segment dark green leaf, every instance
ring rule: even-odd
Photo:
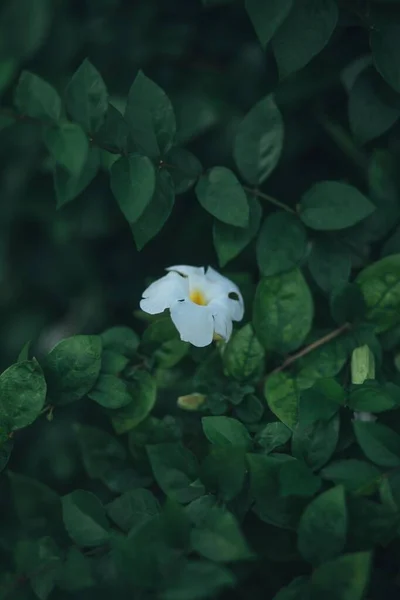
[[[99,149],[91,147],[89,150],[87,159],[80,173],[73,175],[57,164],[54,171],[54,182],[57,200],[57,208],[61,208],[82,193],[95,177],[99,168]]]
[[[249,224],[249,207],[246,195],[242,187],[233,172],[225,167],[214,167],[200,178],[196,186],[196,193],[198,200],[205,210],[211,214],[216,218],[226,224],[246,228]]]
[[[313,243],[308,262],[308,266],[313,277],[321,289],[326,293],[330,293],[336,289],[343,287],[348,281],[351,271],[351,257],[349,251],[339,242],[332,240],[322,240],[317,240]]]
[[[134,490],[130,490],[114,500],[107,506],[107,511],[109,516],[121,530],[128,532],[134,527],[140,526],[141,524],[159,514],[160,508],[158,501],[151,492],[145,489],[138,489]]]
[[[228,225],[216,219],[213,226],[213,237],[214,245],[218,258],[219,266],[224,267],[230,261],[242,252],[255,237],[258,231],[262,214],[262,209],[258,200],[254,197],[248,196],[249,214],[249,225],[245,228]]]
[[[154,379],[148,372],[138,370],[127,385],[132,401],[118,410],[110,412],[112,423],[116,433],[121,434],[131,430],[143,421],[149,414],[152,410],[155,404],[157,394],[156,383]]]
[[[297,421],[298,413],[299,392],[296,380],[288,374],[280,372],[281,373],[275,373],[267,377],[264,388],[264,395],[270,409],[288,428],[293,429]]]
[[[362,600],[366,588],[369,580],[371,557],[370,552],[361,552],[352,554],[345,554],[334,560],[324,564],[319,567],[313,572],[311,580],[311,600],[317,600],[323,599],[328,600]]]
[[[128,125],[125,121],[122,115],[112,104],[108,104],[108,108],[102,125],[96,133],[95,142],[108,151],[118,153],[123,153],[127,150],[128,129]]]
[[[86,132],[93,133],[99,129],[103,123],[108,107],[108,93],[104,82],[100,74],[88,59],[85,59],[72,77],[66,89],[66,103],[68,111],[74,121],[80,124]]]
[[[290,496],[294,496],[307,497],[312,496],[317,493],[321,486],[322,482],[320,477],[313,474],[312,470],[302,461],[297,460],[295,461],[288,461],[283,463],[279,471],[280,491],[283,497]]]
[[[231,446],[236,447],[241,447],[248,449],[251,444],[251,438],[245,426],[237,420],[230,417],[220,416],[209,416],[202,418],[203,431],[207,438],[211,443],[221,447]]]
[[[115,468],[115,464],[125,460],[126,458],[126,451],[116,438],[107,432],[97,428],[88,426],[77,426],[76,431],[81,452],[84,466],[90,478],[98,478],[102,479],[111,469]]]
[[[140,338],[131,328],[124,326],[115,326],[106,330],[100,335],[104,349],[117,352],[129,357],[133,356],[139,344]]]
[[[351,226],[361,221],[374,212],[375,206],[362,194],[355,188],[347,184],[336,181],[323,181],[315,184],[303,195],[300,206],[300,216],[304,223],[313,229],[320,230],[340,230]]]
[[[107,542],[110,536],[110,529],[108,521],[106,517],[105,509],[98,498],[92,493],[82,490],[76,490],[62,498],[63,518],[66,529],[69,535],[78,546],[85,547],[93,547],[98,546]]]
[[[265,358],[265,352],[255,336],[251,324],[247,324],[235,334],[229,341],[225,349],[223,356],[223,361],[224,367],[228,375],[240,381],[245,381],[255,376],[257,377],[262,370]]]
[[[151,200],[140,217],[135,223],[131,224],[131,228],[136,245],[139,251],[161,230],[171,213],[174,205],[175,195],[172,178],[168,172],[163,170],[157,173],[155,191]]]
[[[113,193],[125,217],[129,223],[135,223],[140,217],[153,198],[156,184],[156,173],[152,161],[147,157],[136,154],[132,154],[127,157],[122,157],[112,165],[110,182]]]
[[[361,385],[355,386],[350,392],[348,400],[348,405],[352,410],[360,412],[366,412],[379,413],[399,406],[398,400],[394,395],[390,393],[390,389],[375,381],[371,380],[367,380]]]
[[[90,559],[86,558],[77,548],[71,547],[68,551],[65,562],[59,570],[57,583],[60,588],[70,592],[74,592],[86,589],[95,585],[95,581],[92,575],[91,568]]]
[[[14,0],[7,2],[3,2],[0,13],[1,33],[0,52],[2,56],[9,57],[16,59],[29,59],[40,47],[43,43],[47,33],[51,20],[51,16],[49,0],[37,0],[33,2],[30,0]]]
[[[357,441],[367,458],[379,466],[388,467],[400,467],[400,436],[388,427],[379,423],[370,422],[354,421],[353,425],[354,431]]]
[[[390,21],[383,23],[379,23],[379,26],[372,29],[370,35],[370,45],[375,66],[384,79],[393,87],[396,92],[400,92],[400,67],[397,58],[400,48],[400,27],[396,20]]]
[[[278,67],[280,76],[283,78],[304,67],[310,60],[324,49],[337,25],[338,17],[338,9],[335,0],[298,0],[293,3],[293,7],[288,16],[275,34],[272,41],[273,50]]]
[[[210,452],[201,465],[201,478],[206,487],[209,491],[214,492],[225,501],[228,502],[238,495],[243,486],[246,471],[245,454],[244,449],[230,446],[212,446]]]
[[[27,71],[23,71],[19,79],[15,93],[14,102],[19,112],[23,115],[39,119],[49,119],[53,121],[59,121],[61,114],[61,100],[56,90],[48,83],[36,75]]]
[[[101,366],[101,340],[99,336],[78,335],[63,340],[57,344],[43,360],[42,364],[48,387],[48,391],[53,403],[64,404],[78,400],[88,393],[94,386],[99,375]]]
[[[328,420],[319,420],[311,422],[299,422],[293,431],[292,444],[292,450],[293,456],[303,461],[313,469],[319,469],[327,463],[333,454],[338,444],[340,423],[339,416],[340,415],[336,414]]]
[[[309,595],[309,586],[310,588],[309,578],[302,576],[293,580],[289,585],[282,588],[279,591],[274,597],[273,600],[306,600]]]
[[[87,160],[89,148],[89,143],[86,134],[79,125],[72,123],[65,122],[56,127],[48,127],[44,132],[44,140],[48,150],[53,158],[63,167],[74,176],[79,176]]]
[[[332,291],[330,302],[331,313],[336,322],[340,324],[362,320],[363,317],[366,311],[366,304],[362,293],[359,286],[354,283],[350,283]]]
[[[14,508],[19,519],[27,530],[32,523],[37,528],[50,524],[53,534],[54,534],[61,519],[61,504],[59,495],[48,487],[37,480],[8,470],[7,474],[10,481]]]
[[[346,541],[347,529],[347,514],[344,490],[342,486],[337,486],[321,494],[308,505],[303,514],[300,520],[298,532],[298,547],[303,558],[314,565],[318,565],[334,558],[340,554],[344,547]]]
[[[25,361],[14,364],[1,374],[0,379],[0,396],[1,400],[0,411],[0,415],[2,426],[8,430],[17,430],[27,426],[34,422],[40,414],[45,402],[46,394],[46,382],[41,368],[35,359],[31,361]]]
[[[256,335],[266,349],[284,354],[298,348],[303,342],[310,330],[313,317],[313,300],[307,284],[300,270],[295,269],[286,273],[269,277],[264,277],[258,285],[254,303],[253,323]]]
[[[281,155],[284,136],[284,126],[282,116],[272,96],[267,96],[256,104],[243,119],[238,128],[235,139],[234,148],[234,157],[240,174],[251,184],[260,186],[275,168]],[[285,0],[281,0],[282,5]]]
[[[289,440],[291,436],[291,430],[287,426],[280,422],[273,422],[267,424],[257,435],[257,443],[268,453],[286,444]]]
[[[153,158],[169,150],[174,141],[176,129],[175,115],[171,104],[165,92],[154,82],[139,71],[130,89],[125,114],[125,119],[128,123],[133,141],[139,151]]]
[[[14,557],[17,571],[20,576],[28,579],[35,594],[41,600],[46,600],[54,589],[59,573],[61,566],[61,552],[54,541],[49,537],[44,537],[36,540],[20,540],[16,545],[14,549]]]
[[[235,583],[235,577],[229,570],[212,562],[196,560],[190,560],[180,567],[175,579],[170,581],[167,589],[161,595],[162,600],[203,600],[213,597],[226,588],[233,588]]]
[[[110,374],[100,374],[94,386],[88,394],[90,398],[105,408],[116,409],[126,406],[132,402],[133,397],[128,386],[128,384],[117,376]]]
[[[169,169],[170,174],[174,183],[176,194],[181,194],[187,192],[195,183],[203,171],[202,165],[195,155],[188,151],[187,149],[179,147],[172,147],[165,156],[165,168]]]
[[[321,476],[325,479],[332,481],[336,484],[342,484],[347,491],[361,493],[365,491],[366,493],[374,491],[381,477],[381,472],[373,465],[364,461],[353,459],[346,459],[331,463],[322,469]]]
[[[307,235],[304,227],[296,216],[283,211],[279,211],[268,216],[263,223],[257,241],[257,262],[261,273],[265,276],[275,275],[290,270],[299,265],[306,255],[307,247]]]
[[[275,33],[285,20],[292,6],[293,0],[271,0],[267,3],[262,0],[245,0],[245,6],[261,44],[265,48]]]

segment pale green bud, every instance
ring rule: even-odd
[[[363,384],[368,379],[375,379],[375,360],[373,354],[367,345],[360,346],[353,351],[351,359],[351,379],[353,384]]]

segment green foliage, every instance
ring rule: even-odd
[[[279,600],[385,600],[399,597],[400,477],[400,182],[399,173],[400,15],[398,1],[316,0],[88,0],[82,3],[42,0],[3,0],[0,7],[0,334],[0,488],[2,519],[0,526],[0,600],[105,600],[109,598],[152,600],[274,599]],[[200,334],[205,314],[216,335],[208,347],[197,347],[182,339],[177,314],[184,306],[193,312],[185,324]],[[139,310],[144,289],[164,275],[171,264],[176,272],[152,287],[155,315]],[[188,273],[187,266],[218,268],[225,281],[213,270]]]

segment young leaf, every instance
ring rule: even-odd
[[[139,526],[148,520],[159,514],[160,510],[160,505],[156,498],[149,490],[143,489],[134,489],[123,494],[111,502],[107,507],[107,512],[109,516],[122,531],[129,532],[134,527]]]
[[[223,267],[234,258],[242,252],[255,237],[258,231],[262,214],[262,208],[257,198],[248,196],[249,214],[249,223],[248,227],[244,228],[228,225],[216,219],[213,225],[213,237],[214,245],[218,258],[219,265]]]
[[[164,91],[141,71],[139,71],[130,89],[125,114],[125,119],[128,123],[133,141],[140,152],[153,158],[168,151],[171,147],[174,141],[176,130],[176,124],[174,112],[170,101]]]
[[[281,79],[302,68],[315,56],[321,52],[328,42],[337,25],[338,17],[338,9],[335,0],[296,0],[291,11],[274,36],[272,42],[273,50]]]
[[[214,167],[200,178],[196,186],[196,195],[198,200],[205,210],[224,223],[238,227],[247,227],[249,223],[249,208],[246,195],[242,187],[233,172],[225,167]]]
[[[135,223],[130,224],[137,249],[140,250],[153,238],[158,234],[171,214],[174,205],[175,195],[172,178],[167,171],[163,170],[157,173],[155,191],[151,200]]]
[[[87,136],[79,125],[73,123],[65,122],[55,127],[48,127],[44,132],[44,141],[47,148],[53,158],[73,176],[79,176],[87,160],[89,148],[89,144]]]
[[[107,542],[110,536],[110,527],[106,516],[105,509],[98,498],[93,493],[82,490],[76,490],[62,498],[63,519],[67,531],[70,536],[77,545],[83,547],[93,547],[98,546]]]
[[[264,220],[257,239],[257,262],[262,275],[267,276],[276,275],[283,272],[288,271],[300,265],[306,254],[307,250],[307,234],[305,228],[297,217],[283,211],[279,211],[271,214]]]
[[[307,284],[302,274],[297,268],[286,273],[261,279],[256,291],[254,303],[253,321],[255,333],[265,349],[284,354],[293,351],[301,345],[311,329],[313,314],[313,300]]]
[[[275,373],[267,377],[264,388],[264,395],[270,409],[289,429],[293,429],[297,421],[298,415],[299,392],[295,378],[285,373]]]
[[[111,176],[110,183],[112,191],[125,217],[129,223],[135,223],[140,217],[151,201],[155,191],[156,181],[156,172],[153,164],[148,157],[136,154],[132,154],[127,157],[122,157],[114,163],[111,169]]]
[[[329,293],[344,286],[348,281],[351,271],[351,259],[350,252],[341,244],[333,240],[322,240],[317,239],[313,244],[308,260],[308,266],[315,281],[324,292]]]
[[[366,588],[369,580],[371,560],[371,554],[368,552],[358,552],[360,553],[345,554],[336,559],[319,566],[313,573],[311,579],[311,598],[318,600],[324,598],[328,600],[362,600]]]
[[[400,321],[400,254],[395,254],[386,257],[368,266],[359,273],[356,282],[362,291],[367,308],[367,319],[375,325],[377,332],[381,332],[397,325]]]
[[[347,529],[347,514],[344,490],[342,486],[337,486],[321,494],[310,503],[305,510],[300,520],[298,531],[298,547],[301,554],[305,560],[316,566],[334,558],[340,554],[344,547],[346,541]]]
[[[294,0],[270,0],[268,3],[263,0],[245,0],[245,7],[262,46],[265,48],[275,33],[285,20],[292,6]]]
[[[103,123],[108,107],[108,95],[106,86],[100,74],[88,59],[85,59],[72,77],[66,89],[66,103],[68,111],[74,121],[80,124],[85,131],[89,133],[93,133],[99,129]]]
[[[25,361],[14,364],[1,374],[0,379],[0,396],[1,400],[0,411],[2,426],[9,430],[17,430],[27,426],[34,422],[39,415],[44,405],[46,394],[46,382],[41,367],[34,358],[32,361]]]
[[[303,222],[312,229],[319,230],[338,230],[346,228],[356,224],[364,219],[375,211],[375,206],[360,192],[355,188],[347,184],[336,181],[325,181],[314,184],[303,196],[300,205],[300,216]]]
[[[251,438],[245,426],[235,419],[223,416],[210,416],[202,418],[202,423],[204,434],[211,443],[221,447],[231,446],[238,447],[243,447],[247,449],[251,446]]]
[[[57,344],[43,360],[42,364],[48,387],[48,392],[53,403],[60,404],[66,404],[80,399],[92,389],[99,375],[101,366],[101,338],[96,336],[77,335],[63,340]]]
[[[354,421],[353,426],[354,431],[357,441],[367,458],[376,464],[383,467],[400,467],[400,436],[388,427],[379,423],[370,422]]]
[[[36,75],[27,71],[23,71],[19,79],[15,92],[14,102],[18,110],[21,114],[34,118],[55,121],[59,121],[61,114],[61,100],[56,90],[48,83]]]
[[[245,381],[259,374],[263,367],[265,356],[265,351],[255,336],[253,329],[251,324],[247,324],[235,334],[229,341],[223,355],[223,361],[225,369],[230,376],[240,381]]]
[[[241,174],[250,184],[257,185],[262,184],[275,168],[281,155],[284,137],[284,123],[280,112],[272,96],[268,96],[254,106],[239,125],[234,142],[234,159]]]

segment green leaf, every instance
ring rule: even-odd
[[[235,583],[235,577],[231,571],[215,563],[197,560],[190,560],[180,566],[179,570],[176,574],[175,578],[168,582],[168,588],[159,596],[163,600],[205,600],[212,597],[216,597],[220,592],[226,588],[233,588]]]
[[[57,162],[74,176],[79,176],[87,160],[89,148],[89,143],[86,134],[79,125],[72,123],[65,122],[55,127],[48,127],[44,132],[44,141],[48,150],[52,156]]]
[[[110,374],[100,374],[94,386],[88,394],[89,397],[97,403],[105,408],[112,409],[118,409],[126,406],[132,402],[133,396],[129,388],[128,384],[117,376]]]
[[[155,405],[157,394],[156,383],[154,379],[148,372],[140,370],[136,372],[134,377],[127,385],[132,401],[118,410],[110,412],[112,423],[117,434],[125,433],[136,427],[149,415]]]
[[[200,178],[195,188],[197,199],[204,209],[216,218],[226,224],[246,228],[249,224],[249,207],[246,195],[234,173],[225,167],[214,167]]]
[[[46,382],[41,368],[35,359],[31,361],[25,361],[14,364],[1,374],[0,379],[0,395],[1,399],[0,412],[1,423],[8,431],[21,429],[29,425],[35,421],[43,408],[46,396]]]
[[[245,423],[252,424],[258,422],[262,417],[264,413],[264,404],[256,395],[252,394],[247,394],[240,403],[240,404],[235,407],[234,411],[234,415],[241,421]]]
[[[393,126],[400,116],[400,110],[386,103],[377,93],[377,88],[379,77],[373,68],[369,68],[359,74],[350,91],[348,109],[349,121],[350,127],[355,138],[364,144],[385,133]]]
[[[375,211],[375,206],[360,192],[354,187],[344,183],[336,181],[323,181],[315,184],[303,195],[300,205],[300,216],[303,222],[312,229],[319,230],[338,230],[346,228],[356,224],[364,219]]]
[[[111,169],[111,176],[110,183],[112,191],[125,217],[129,223],[135,223],[140,217],[153,198],[156,184],[156,172],[153,164],[148,157],[136,154],[132,154],[127,157],[122,157],[114,163]]]
[[[289,461],[283,463],[279,472],[280,490],[282,497],[291,496],[307,497],[312,496],[317,493],[321,486],[322,482],[320,477],[313,474],[312,470],[303,462],[299,460]]]
[[[228,225],[216,219],[213,225],[213,239],[214,245],[218,258],[219,265],[223,267],[234,258],[240,254],[256,236],[259,228],[262,214],[262,208],[257,198],[248,195],[249,215],[249,223],[248,227],[244,228]]]
[[[14,0],[10,2],[3,2],[1,8],[0,16],[1,30],[0,52],[1,56],[10,57],[17,59],[30,59],[43,43],[45,39],[51,20],[51,12],[49,9],[49,0],[36,0],[34,3],[29,0]]]
[[[389,410],[399,406],[399,403],[394,395],[389,388],[372,380],[366,380],[363,384],[355,386],[350,392],[347,404],[352,410],[360,412],[367,412],[378,413]]]
[[[338,9],[335,0],[297,0],[293,4],[293,8],[272,39],[272,45],[279,72],[281,78],[285,77],[307,65],[313,57],[320,53],[327,44],[336,27],[338,19]]]
[[[176,123],[173,108],[169,99],[163,90],[143,73],[139,71],[130,89],[125,114],[125,119],[128,123],[134,144],[140,152],[153,158],[169,150],[173,144],[176,132]]]
[[[257,287],[254,303],[253,320],[255,332],[259,340],[266,349],[284,354],[295,350],[303,343],[311,328],[313,316],[313,300],[307,284],[300,270],[295,269],[286,273],[269,277],[262,278]]]
[[[393,87],[396,92],[400,92],[400,67],[397,59],[400,49],[400,27],[397,20],[387,21],[385,23],[381,22],[378,27],[374,27],[371,31],[370,36],[370,44],[373,60],[376,68],[389,85]]]
[[[260,230],[257,241],[257,262],[262,275],[269,276],[275,275],[292,269],[300,264],[306,255],[307,249],[307,234],[303,225],[296,216],[283,211],[279,211],[271,214],[265,219]]]
[[[311,596],[312,600],[362,600],[366,588],[369,580],[371,560],[371,555],[368,551],[351,554],[345,554],[336,559],[319,566],[313,573],[311,579]]]
[[[350,283],[342,286],[332,292],[330,300],[330,308],[332,316],[338,324],[343,324],[347,322],[353,323],[362,320],[366,311],[366,304],[363,295],[359,286],[354,283]]]
[[[107,513],[114,523],[123,531],[128,532],[134,527],[139,526],[159,514],[160,510],[160,505],[156,498],[149,490],[143,489],[135,489],[125,493],[111,502],[107,507]]]
[[[48,392],[52,402],[58,404],[66,404],[80,399],[88,393],[94,386],[100,373],[101,363],[101,340],[99,336],[77,335],[63,340],[57,344],[43,360],[42,365],[48,386]]]
[[[82,456],[84,466],[90,478],[97,479],[102,479],[114,468],[116,464],[120,463],[126,459],[126,451],[116,438],[105,431],[91,426],[77,426],[75,429]]]
[[[14,440],[11,438],[7,438],[7,434],[3,431],[1,432],[0,447],[0,472],[4,470],[7,465],[11,455],[14,445]]]
[[[128,135],[128,125],[120,112],[112,104],[108,104],[107,112],[106,112],[103,123],[100,128],[96,133],[95,142],[109,151],[121,154],[125,153],[127,149]]]
[[[299,422],[293,431],[292,442],[292,453],[297,459],[302,460],[311,468],[317,470],[324,466],[329,460],[335,451],[338,443],[340,424],[339,415],[336,414],[328,420],[323,419],[314,421]]]
[[[157,173],[155,192],[150,202],[136,222],[131,224],[131,228],[137,249],[140,250],[153,238],[158,234],[171,214],[174,205],[175,195],[172,178],[167,171],[163,170]]]
[[[101,367],[101,374],[113,375],[119,377],[127,366],[128,366],[130,361],[129,358],[117,352],[110,350],[103,350],[102,354]]]
[[[61,114],[61,100],[56,90],[48,83],[36,75],[27,71],[23,71],[19,78],[15,93],[14,102],[17,109],[22,115],[40,119],[48,119],[52,121],[59,121]]]
[[[388,427],[379,423],[354,421],[353,426],[354,431],[357,441],[367,458],[376,464],[383,467],[400,467],[400,436]]]
[[[14,551],[14,560],[16,564],[16,569],[21,578],[28,579],[35,594],[41,600],[46,600],[54,589],[59,573],[61,566],[61,552],[54,541],[49,537],[44,537],[34,540],[19,540],[15,546]]]
[[[136,350],[137,350],[140,340],[139,336],[130,328],[125,326],[114,326],[104,331],[100,336],[102,343],[104,349],[120,353],[129,358],[134,356]]]
[[[337,486],[321,494],[307,506],[300,520],[298,531],[298,545],[299,551],[305,560],[316,566],[337,557],[342,551],[345,545],[347,532],[347,514],[344,490],[342,486]]]
[[[355,282],[360,286],[367,308],[367,319],[375,325],[378,332],[384,331],[400,323],[400,254],[395,254],[386,257],[368,266],[360,272]]]
[[[84,191],[97,174],[99,167],[99,149],[91,147],[88,153],[87,159],[79,174],[71,174],[59,165],[56,165],[54,172],[54,182],[57,200],[57,208],[59,209],[74,199]]]
[[[201,528],[194,528],[191,533],[190,539],[192,548],[201,555],[206,558],[215,562],[230,562],[252,558],[253,554],[240,530],[239,526],[234,516],[228,511],[215,507],[208,512],[206,519]]]
[[[162,490],[167,496],[180,503],[186,504],[199,497],[204,494],[204,487],[196,482],[198,475],[198,466],[195,456],[186,448],[180,443],[164,443],[146,446],[147,452],[155,479]]]
[[[309,577],[301,576],[296,578],[288,585],[280,589],[278,593],[273,597],[273,600],[305,600],[309,595]]]
[[[81,547],[94,547],[103,544],[109,540],[110,534],[110,527],[106,516],[105,509],[99,499],[93,493],[82,490],[76,490],[62,498],[63,519],[65,527],[69,535],[76,544]]]
[[[245,0],[245,6],[254,28],[260,41],[261,45],[265,48],[275,33],[282,24],[288,15],[292,7],[293,0],[270,0],[268,3],[263,0]]]
[[[95,581],[92,574],[90,558],[85,557],[76,547],[71,547],[68,551],[65,562],[59,570],[57,584],[63,590],[74,592],[84,590],[95,585]]]
[[[208,490],[215,493],[219,496],[226,502],[228,502],[238,495],[243,486],[246,470],[245,454],[244,448],[228,446],[215,446],[211,447],[210,452],[204,460],[201,466],[201,479]]]
[[[173,180],[176,194],[181,194],[187,192],[194,184],[202,173],[203,169],[202,165],[196,156],[184,148],[178,147],[174,147],[169,150],[165,156],[165,162]]]
[[[292,432],[287,426],[280,422],[270,422],[257,434],[257,442],[267,453],[271,452],[280,447],[284,446],[290,439]]]
[[[349,357],[351,349],[348,337],[342,336],[333,339],[327,343],[322,345],[309,354],[304,356],[297,362],[296,377],[299,387],[303,389],[311,387],[320,377],[324,379],[333,377],[341,371]],[[311,341],[316,340],[329,332],[325,331],[321,334],[314,332]]]
[[[99,129],[103,123],[108,107],[108,95],[106,86],[100,74],[88,59],[85,59],[72,77],[66,89],[66,105],[69,113],[74,121],[80,124],[85,131],[89,133],[93,133]]]
[[[237,420],[230,417],[220,416],[208,416],[202,418],[202,423],[204,434],[211,443],[221,447],[231,446],[236,447],[242,447],[248,450],[251,445],[251,438],[245,426]]]
[[[276,167],[282,152],[284,137],[284,125],[281,113],[275,103],[274,98],[270,95],[261,100],[252,108],[239,125],[235,139],[233,152],[236,164],[241,175],[249,184],[258,185],[263,183]]]
[[[376,487],[381,477],[381,473],[378,468],[371,464],[357,459],[346,459],[331,463],[322,469],[321,476],[325,479],[332,481],[336,484],[342,484],[347,491],[360,493],[364,490],[373,492]]]
[[[60,498],[57,493],[39,481],[30,477],[18,474],[8,470],[7,473],[10,483],[13,501],[13,506],[18,517],[26,530],[33,526],[39,529],[50,525],[53,535],[57,530],[61,518],[61,505]]]
[[[293,429],[297,421],[298,413],[299,392],[295,378],[285,373],[275,373],[267,377],[264,388],[264,395],[270,409],[288,428]]]
[[[229,341],[225,349],[223,356],[223,361],[224,367],[228,375],[240,381],[244,381],[259,376],[264,366],[265,352],[263,348],[256,338],[251,324],[249,323],[239,330]]]
[[[324,292],[329,293],[344,286],[347,282],[350,276],[351,270],[351,259],[350,252],[339,242],[332,240],[321,240],[314,241],[308,260],[308,266],[315,281]]]

